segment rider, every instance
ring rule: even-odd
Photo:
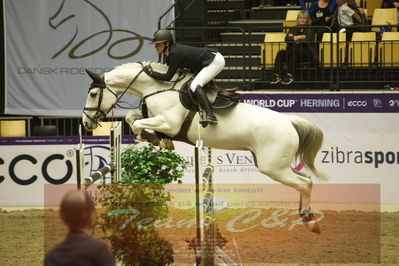
[[[170,81],[175,74],[178,68],[187,68],[197,74],[191,83],[190,88],[193,92],[200,105],[207,115],[202,122],[209,123],[217,123],[217,120],[213,112],[212,107],[203,89],[203,87],[222,71],[225,65],[224,57],[218,52],[205,48],[199,48],[181,44],[174,42],[174,38],[169,30],[162,29],[155,32],[152,41],[155,46],[156,51],[165,55],[166,57],[166,61],[169,67],[167,72],[165,74],[153,71],[150,67],[145,68],[145,72],[153,78],[166,81]]]

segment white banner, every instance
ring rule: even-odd
[[[381,203],[386,204],[399,204],[399,198],[396,191],[399,186],[399,108],[398,94],[392,93],[376,93],[304,94],[269,94],[243,94],[242,98],[253,101],[252,103],[264,107],[275,102],[280,112],[289,112],[303,117],[319,126],[324,133],[324,143],[316,159],[316,167],[331,178],[326,184],[381,184]],[[0,206],[39,206],[43,204],[43,184],[76,183],[76,167],[73,155],[74,145],[56,145],[57,141],[47,142],[55,145],[21,145],[33,140],[28,138],[22,138],[19,143],[8,142],[7,138],[2,138],[0,145],[0,170]],[[271,184],[276,182],[260,173],[254,165],[254,159],[249,151],[237,151],[213,150],[213,164],[215,165],[214,182],[218,184]],[[90,170],[96,170],[104,165],[110,156],[106,145],[88,145],[85,154],[87,176]],[[193,147],[183,143],[175,142],[176,152],[192,163],[194,159]],[[194,168],[190,166],[183,179],[184,184],[194,184]],[[303,103],[310,104],[308,112],[301,112],[305,107]],[[61,137],[59,144],[74,143],[69,140],[65,143]]]
[[[15,146],[0,146],[0,206],[43,206],[44,192],[44,184],[76,184],[77,179],[75,149],[76,145],[17,145]],[[85,152],[85,176],[89,176],[90,171],[97,170],[105,165],[109,159],[109,145],[86,145]]]
[[[324,130],[325,141],[316,159],[316,167],[331,178],[326,184],[381,184],[381,204],[399,204],[399,198],[396,191],[399,186],[399,126],[396,114],[327,114],[319,114],[301,113],[300,115],[320,126]],[[75,145],[17,145],[13,146],[0,146],[0,206],[43,206],[43,190],[44,184],[65,182],[71,184],[76,183],[76,164],[73,155]],[[246,151],[213,150],[213,162],[215,166],[214,183],[219,184],[272,184],[276,183],[256,170],[251,153]],[[85,158],[85,166],[86,174],[103,166],[109,158],[108,145],[86,145]],[[192,163],[194,162],[194,150],[193,146],[175,141],[176,152]],[[187,170],[182,183],[189,184],[194,184],[194,169],[191,165]],[[283,195],[275,200],[284,200]],[[321,183],[314,179],[315,184]]]
[[[83,108],[89,86],[91,81],[85,72],[86,68],[98,73],[105,72],[122,63],[138,61],[158,61],[158,56],[153,46],[148,43],[143,37],[151,37],[157,28],[158,19],[174,1],[172,0],[115,0],[111,1],[91,0],[4,0],[5,27],[6,85],[6,102],[5,113],[27,115],[43,115],[80,116]],[[162,27],[173,20],[173,12],[165,16]],[[124,99],[134,104],[139,100],[131,95]],[[117,114],[122,115],[123,111],[118,109]]]

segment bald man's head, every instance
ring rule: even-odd
[[[91,216],[95,209],[94,204],[89,195],[86,191],[74,190],[66,193],[61,202],[60,211],[62,219],[71,231],[89,227],[91,223]]]

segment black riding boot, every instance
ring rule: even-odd
[[[217,123],[217,120],[214,114],[210,103],[208,98],[203,89],[199,84],[196,88],[195,92],[194,90],[194,95],[198,101],[200,105],[205,112],[205,116],[201,122],[202,123],[210,123],[212,124]]]

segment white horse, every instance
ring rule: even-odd
[[[327,176],[319,172],[314,165],[314,160],[322,144],[323,134],[321,130],[313,124],[301,117],[279,113],[271,110],[244,103],[239,103],[233,107],[214,110],[219,123],[202,128],[199,122],[199,114],[195,115],[187,133],[188,142],[195,143],[198,138],[199,132],[205,146],[219,149],[236,150],[248,150],[252,152],[256,165],[260,172],[281,183],[294,188],[300,193],[300,214],[305,224],[311,231],[319,233],[319,229],[310,209],[310,200],[312,185],[312,181],[310,176],[292,169],[291,164],[296,157],[319,179],[326,180]],[[90,88],[82,119],[86,130],[92,130],[97,127],[99,121],[115,106],[122,95],[127,92],[146,100],[149,118],[134,119],[126,117],[133,132],[139,136],[146,129],[161,132],[171,137],[176,136],[189,112],[180,102],[178,89],[193,75],[188,73],[182,80],[176,76],[170,82],[155,80],[143,72],[144,63],[129,63],[117,67],[112,70],[101,75],[89,73],[93,81]],[[152,62],[151,67],[160,72],[165,72],[168,66]]]

